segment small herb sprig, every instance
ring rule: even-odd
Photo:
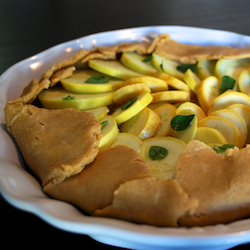
[[[110,78],[108,77],[107,77],[100,75],[94,75],[92,76],[85,81],[85,83],[98,83],[96,84],[101,83],[106,83],[108,82]]]
[[[155,160],[159,160],[163,159],[167,156],[168,152],[169,151],[165,148],[160,146],[151,146],[149,151],[149,155],[150,159]]]
[[[221,93],[223,93],[227,90],[229,89],[233,89],[236,81],[235,79],[229,76],[225,75],[222,77],[221,86]]]
[[[215,152],[220,153],[221,153],[225,152],[228,148],[232,148],[236,146],[237,145],[229,144],[224,144],[220,146],[213,145],[215,146],[212,148]]]
[[[181,72],[184,73],[189,69],[194,72],[197,70],[197,66],[196,66],[193,64],[181,64],[177,66],[176,69]]]
[[[74,96],[69,95],[67,96],[62,98],[62,100],[72,100],[76,97]]]
[[[180,131],[184,130],[191,124],[193,120],[195,115],[193,114],[189,115],[176,115],[171,121],[171,128],[175,130],[176,131]]]
[[[129,97],[127,102],[128,103],[126,103],[120,107],[122,109],[120,110],[125,110],[131,106],[137,99],[137,97],[135,97],[131,99]]]

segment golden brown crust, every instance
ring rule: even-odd
[[[57,199],[66,201],[71,203],[91,214],[97,209],[101,209],[111,204],[113,199],[113,193],[121,184],[130,180],[138,178],[142,178],[149,175],[149,171],[143,161],[142,157],[134,150],[125,146],[120,145],[113,148],[109,148],[101,150],[95,160],[80,173],[72,177],[68,178],[60,184],[56,185],[51,184],[44,187],[44,191],[52,197]]]
[[[101,138],[100,134],[101,128],[100,124],[95,118],[93,114],[85,112],[78,111],[74,109],[54,110],[41,109],[31,105],[24,105],[16,117],[12,121],[10,125],[12,133],[26,162],[30,168],[41,180],[44,186],[50,182],[59,183],[68,177],[79,172],[97,156],[99,150],[98,145]]]
[[[148,224],[158,226],[178,226],[178,220],[181,216],[192,214],[194,209],[197,205],[197,201],[194,199],[190,199],[180,186],[176,180],[168,179],[170,180],[160,180],[154,177],[147,177],[149,178],[138,179],[127,182],[121,185],[118,190],[115,191],[114,198],[112,205],[100,210],[98,210],[93,214],[97,216],[102,216],[122,219],[138,223]]]
[[[191,141],[179,158],[175,170],[175,178],[186,193],[192,198],[198,200],[199,205],[195,210],[193,215],[183,216],[180,220],[180,224],[187,226],[206,225],[218,223],[225,223],[233,221],[233,220],[243,218],[250,213],[250,206],[249,195],[250,185],[249,181],[250,175],[250,167],[246,163],[250,161],[250,148],[246,148],[239,150],[238,148],[232,149],[225,153],[228,155],[224,159],[212,149],[199,141]]]
[[[233,48],[229,46],[206,46],[194,45],[179,43],[173,40],[169,40],[168,42],[162,45],[157,45],[155,52],[167,58],[178,61],[182,63],[193,64],[200,60],[215,59],[219,59],[223,58],[227,59],[231,59],[250,58],[250,48]]]

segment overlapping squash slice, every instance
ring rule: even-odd
[[[73,73],[73,75],[65,79],[62,79],[61,82],[62,85],[65,90],[74,93],[85,94],[104,93],[108,92],[112,92],[116,90],[121,87],[123,82],[122,80],[107,76],[107,75],[100,73],[90,69],[86,69],[84,70],[77,70],[77,71]]]
[[[114,92],[114,102],[119,105],[121,105],[125,103],[130,99],[132,99],[139,95],[144,93],[146,92],[151,93],[151,91],[147,84],[145,83],[135,83],[137,84],[126,85],[120,88]]]
[[[152,64],[158,71],[166,73],[177,78],[181,80],[183,80],[183,73],[177,70],[177,66],[180,64],[178,62],[168,59],[154,52],[152,55]]]
[[[136,72],[140,73],[144,75],[153,75],[156,73],[156,69],[152,66],[150,62],[150,58],[148,59],[147,60],[147,56],[141,55],[135,52],[123,52],[121,57],[120,59],[123,65],[132,70]]]
[[[189,87],[194,93],[197,93],[197,88],[199,87],[201,80],[199,78],[191,69],[186,69],[188,70],[184,73],[183,78],[186,83]]]
[[[102,136],[103,136],[99,144],[99,149],[103,149],[108,147],[115,141],[117,137],[119,132],[117,124],[115,120],[112,116],[107,116],[101,120],[100,123],[102,127],[101,132]]]
[[[166,136],[170,136],[173,135],[174,131],[171,127],[171,121],[175,115],[176,113],[176,108],[174,105],[170,104],[165,104],[159,107],[154,110],[160,117],[160,123],[156,132],[154,135],[156,137]]]
[[[109,105],[113,104],[113,92],[96,94],[78,94],[67,91],[61,87],[54,87],[47,90],[43,90],[38,96],[39,99],[43,107],[47,108],[48,109],[57,109],[74,108],[80,110],[91,109]]]
[[[148,85],[148,86],[152,92],[165,91],[169,90],[168,89],[168,85],[166,81],[152,76],[141,76],[137,77],[134,77],[127,80],[123,83],[123,86],[139,83],[143,83]]]
[[[123,132],[132,134],[138,136],[139,139],[144,140],[153,136],[157,130],[160,124],[160,117],[157,113],[150,109],[146,107],[136,115],[132,117],[132,118],[121,124],[120,130]]]
[[[239,129],[231,122],[225,118],[218,116],[212,116],[212,115],[200,120],[198,126],[201,127],[208,127],[216,129],[222,133],[228,143],[231,144],[235,145],[239,147],[241,142],[240,133]]]
[[[142,142],[138,137],[132,134],[128,133],[122,133],[120,131],[117,137],[113,143],[112,143],[110,147],[113,147],[117,145],[124,145],[134,149],[135,150],[140,154],[141,150]]]
[[[146,107],[153,99],[153,98],[150,93],[146,92],[133,99],[129,101],[128,102],[128,103],[118,108],[112,115],[116,120],[118,124],[123,123],[127,121],[133,117]]]
[[[181,152],[185,149],[186,145],[183,141],[177,139],[172,137],[154,137],[156,138],[151,138],[144,141],[143,142],[141,154],[145,161],[145,162],[150,169],[152,175],[157,177],[161,179],[169,179],[174,177],[174,170],[179,156]]]
[[[141,74],[135,72],[125,67],[120,61],[116,60],[106,60],[96,59],[92,59],[88,61],[88,63],[89,67],[97,71],[110,76],[125,80],[127,79],[141,75]]]
[[[181,140],[186,143],[187,143],[195,138],[196,133],[198,125],[198,119],[197,117],[192,110],[184,110],[186,109],[182,110],[178,113],[178,116],[182,116],[185,117],[193,115],[193,119],[191,121],[187,126],[185,129],[181,130],[175,130],[173,137],[177,138],[177,139]]]

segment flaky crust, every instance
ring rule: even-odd
[[[98,145],[101,138],[100,132],[101,130],[101,125],[95,118],[93,114],[72,109],[56,110],[50,110],[38,108],[32,105],[24,105],[21,110],[10,125],[12,133],[23,156],[30,169],[39,177],[44,186],[51,182],[55,184],[62,182],[66,178],[80,172],[85,166],[93,161],[99,151]]]
[[[119,145],[115,147],[101,150],[93,162],[90,164],[80,173],[72,177],[57,185],[49,184],[43,190],[52,197],[72,203],[85,211],[91,214],[97,209],[101,209],[111,204],[113,199],[113,195],[115,191],[121,184],[133,179],[137,179],[149,176],[149,171],[142,158],[135,150],[125,146]]]
[[[201,226],[222,223],[226,223],[249,216],[250,212],[250,202],[249,197],[250,184],[249,180],[250,176],[250,167],[248,163],[250,160],[250,148],[248,147],[240,150],[237,148],[227,150],[224,159],[211,148],[199,141],[191,141],[179,158],[175,170],[175,178],[190,198],[197,199],[199,204],[192,215],[187,215],[180,218],[180,225],[191,226]]]

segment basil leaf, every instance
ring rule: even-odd
[[[225,151],[229,148],[232,148],[236,146],[237,145],[229,144],[224,144],[221,146],[215,146],[212,148],[215,152],[220,153],[224,152]]]
[[[145,63],[150,61],[154,58],[153,57],[152,55],[148,57],[141,61],[144,62],[145,62]]]
[[[108,120],[107,120],[105,121],[104,121],[100,123],[101,125],[101,129],[102,131],[104,127],[108,124]]]
[[[189,69],[191,69],[194,73],[197,69],[197,67],[195,65],[191,64],[180,64],[182,65],[178,65],[176,68],[177,70],[183,73],[184,73]]]
[[[108,82],[110,78],[108,77],[107,77],[100,75],[94,75],[92,76],[85,81],[85,83],[106,83]]]
[[[171,128],[175,130],[176,131],[181,131],[186,129],[192,122],[195,115],[193,114],[191,115],[186,115],[188,116],[182,115],[178,115],[174,117],[173,118],[171,121]]]
[[[68,95],[67,97],[63,97],[62,100],[72,100],[76,97],[74,96],[72,96]]]
[[[128,108],[136,101],[137,97],[136,97],[132,99],[128,98],[128,102],[123,105],[121,107],[120,106],[121,110],[126,110]]]
[[[164,159],[167,155],[168,154],[168,150],[166,148],[159,146],[151,146],[149,152],[149,157],[153,160],[159,160]]]
[[[222,77],[222,81],[221,92],[222,93],[229,89],[233,89],[234,86],[236,81],[235,80],[235,79],[229,76],[225,75]]]
[[[163,64],[163,60],[162,63],[161,62],[160,67],[162,71],[162,72],[166,73],[165,72]]]

